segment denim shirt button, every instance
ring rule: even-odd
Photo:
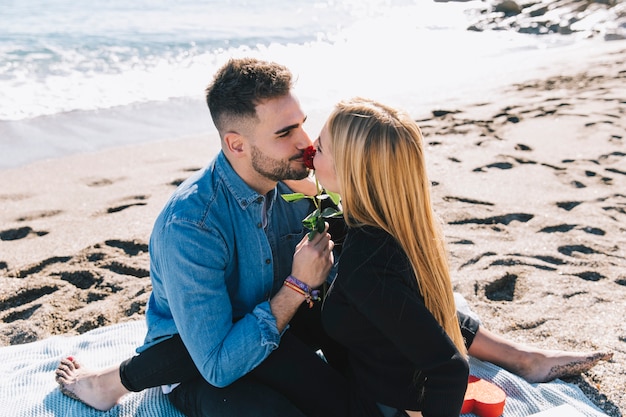
[[[260,204],[261,203],[263,202],[263,197],[258,197],[256,200],[256,202]]]
[[[257,228],[262,228],[262,223],[260,222],[258,223],[257,224]]]
[[[267,264],[270,264],[271,262],[271,258],[270,260],[269,258],[265,260],[266,265]]]

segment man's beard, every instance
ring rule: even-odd
[[[260,149],[253,145],[251,148],[251,163],[256,172],[269,179],[274,181],[293,180],[298,180],[306,178],[308,175],[308,170],[302,163],[300,168],[295,168],[291,166],[291,162],[302,157],[301,155],[287,160],[280,160],[274,159],[263,153],[262,153]]]

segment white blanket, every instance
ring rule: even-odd
[[[141,344],[146,330],[145,324],[143,320],[96,329],[79,336],[57,336],[33,343],[0,348],[0,416],[15,417],[68,417],[72,416],[99,417],[113,416],[118,417],[183,417],[170,403],[158,387],[126,396],[119,405],[107,412],[99,412],[61,394],[54,379],[54,372],[60,359],[71,355],[92,367],[104,367],[118,363],[134,354],[134,349]],[[495,366],[471,359],[471,374],[493,382],[505,390],[507,396],[504,417],[523,417],[564,404],[569,404],[586,416],[606,416],[587,399],[577,386],[559,381],[543,384],[531,384]]]

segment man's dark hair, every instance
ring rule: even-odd
[[[256,118],[256,106],[264,100],[286,96],[292,88],[292,74],[285,66],[252,58],[244,58],[242,59],[230,59],[216,74],[213,80],[206,89],[206,100],[214,123],[220,133],[224,133],[228,120],[251,118]]]

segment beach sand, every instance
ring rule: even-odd
[[[622,41],[575,58],[563,69],[533,75],[534,79],[476,98],[472,104],[432,109],[434,113],[415,115],[424,132],[435,208],[442,220],[449,248],[455,290],[463,294],[488,328],[514,340],[554,349],[614,351],[614,358],[581,376],[566,380],[579,386],[609,416],[621,416],[626,407],[626,123],[626,44]],[[169,195],[181,181],[208,162],[220,148],[214,133],[201,137],[190,137],[110,149],[38,162],[0,172],[0,346],[26,343],[60,334],[79,334],[104,325],[143,318],[150,289],[147,248],[152,224]]]

